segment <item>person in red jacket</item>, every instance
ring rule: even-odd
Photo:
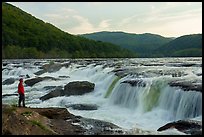
[[[21,102],[23,102],[23,107],[25,107],[25,96],[24,91],[23,80],[21,77],[19,81],[21,82],[18,84],[18,91],[19,97],[18,106],[21,107]]]

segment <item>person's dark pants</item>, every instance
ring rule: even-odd
[[[21,107],[21,102],[23,102],[23,107],[25,107],[25,95],[23,94],[19,94],[19,97],[18,106]]]

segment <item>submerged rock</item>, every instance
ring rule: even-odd
[[[34,73],[36,75],[40,75],[47,72],[50,73],[58,71],[63,67],[67,67],[66,68],[70,66],[70,63],[61,64],[52,62],[51,63],[43,65],[42,67],[39,67],[43,70],[40,70]]]
[[[168,83],[170,86],[175,87],[180,87],[185,91],[193,90],[196,91],[202,92],[202,83],[196,83],[188,81],[172,81]]]
[[[145,87],[146,85],[146,83],[142,80],[127,80],[120,83],[127,83],[134,87],[134,86]]]
[[[9,96],[18,96],[18,93],[14,93],[12,94],[4,94],[3,93],[2,98]]]
[[[167,124],[159,128],[157,131],[161,131],[166,130],[172,128],[176,128],[178,130],[187,134],[196,135],[202,135],[202,122],[193,120],[179,120],[179,121],[167,123]]]
[[[62,65],[61,64],[53,63],[48,63],[50,64],[46,64],[42,66],[43,70],[45,70],[45,71],[50,73],[55,72],[61,69]]]
[[[30,79],[25,81],[25,84],[29,86],[33,86],[35,84],[44,80],[48,80],[48,79],[52,80],[56,80],[54,81],[58,80],[58,79],[51,77],[47,76],[45,77],[38,77]]]
[[[69,105],[64,105],[67,107],[71,107],[72,109],[83,110],[97,110],[98,108],[98,106],[93,104],[73,104]]]
[[[1,83],[4,85],[9,85],[14,83],[15,81],[15,79],[14,78],[10,78],[5,80]]]
[[[71,78],[68,76],[59,76],[59,78]]]
[[[64,89],[63,91],[62,87],[58,87],[56,88],[47,94],[41,97],[40,96],[40,100],[42,100],[43,101],[51,98],[60,96],[64,96]]]

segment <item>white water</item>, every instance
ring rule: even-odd
[[[62,67],[59,71],[51,73],[45,73],[41,75],[41,77],[48,76],[59,78],[59,76],[70,76],[67,78],[62,78],[56,81],[48,80],[40,82],[31,87],[25,85],[26,97],[26,105],[32,107],[65,107],[65,105],[74,104],[95,104],[99,106],[98,110],[91,111],[75,110],[67,108],[71,113],[89,118],[94,118],[111,122],[127,130],[131,130],[133,134],[184,134],[174,130],[170,130],[163,132],[156,132],[157,129],[169,122],[181,119],[194,119],[202,121],[202,93],[195,91],[184,91],[178,87],[170,87],[167,83],[173,80],[189,80],[193,82],[202,83],[202,70],[201,66],[202,62],[202,58],[162,58],[160,59],[155,58],[151,59],[110,59],[98,61],[102,63],[97,65],[96,61],[84,67],[79,67],[86,64],[83,59],[71,64],[68,68]],[[43,89],[46,86],[63,86],[72,81],[83,81],[86,80],[96,84],[93,92],[84,95],[67,97],[65,96],[57,97],[44,101],[39,100],[40,97],[50,92],[51,91]],[[49,63],[49,60],[3,60],[3,62],[9,62],[6,66],[1,65],[5,68],[2,72],[2,83],[5,79],[12,78],[18,78],[27,74],[32,78],[36,76],[34,73],[38,71],[43,64]],[[106,92],[113,81],[116,77],[114,69],[128,69],[128,75],[120,79],[115,85],[109,97],[105,99]],[[17,79],[14,84],[8,85],[2,85],[2,95],[16,93],[17,89],[18,81]],[[142,80],[146,85],[145,87],[137,86],[132,87],[127,83],[120,83],[126,80]],[[9,96],[1,99],[3,103],[13,103],[17,102],[17,96]],[[191,63],[196,64],[190,67],[181,66],[181,64],[189,64]],[[175,74],[181,74],[181,77],[174,77]],[[19,62],[18,67],[15,66],[14,62]],[[35,62],[42,62],[38,65],[34,65]],[[69,60],[65,60],[65,62],[69,62]],[[29,63],[22,63],[26,61]],[[109,65],[105,67],[104,65]]]

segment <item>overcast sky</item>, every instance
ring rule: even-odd
[[[158,34],[167,37],[176,37],[184,35],[191,34],[202,33],[202,2],[8,2],[14,5],[40,19],[46,22],[48,22],[54,25],[62,30],[71,34],[78,34],[91,33],[101,31],[120,31],[139,34],[145,33],[149,33]]]

